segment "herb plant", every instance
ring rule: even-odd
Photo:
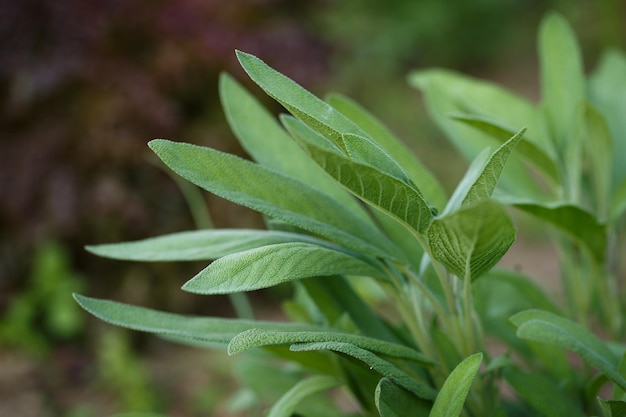
[[[290,112],[275,119],[235,80],[226,74],[220,78],[220,94],[229,124],[254,162],[207,148],[164,140],[152,140],[148,146],[178,175],[215,194],[264,214],[268,230],[215,229],[184,232],[139,241],[88,247],[95,254],[117,259],[148,261],[213,261],[182,287],[197,294],[235,294],[291,282],[295,296],[283,308],[289,322],[183,316],[115,302],[75,295],[81,306],[101,319],[128,328],[155,333],[172,340],[227,350],[230,355],[253,349],[292,362],[290,369],[256,364],[244,369],[263,379],[263,386],[284,387],[268,412],[268,416],[461,416],[626,416],[625,310],[618,277],[623,276],[624,213],[626,204],[626,92],[626,57],[619,51],[606,52],[598,69],[587,79],[575,37],[564,19],[552,13],[543,20],[539,35],[542,99],[538,108],[497,86],[441,69],[411,73],[410,83],[422,90],[431,116],[472,164],[450,197],[420,161],[372,115],[348,98],[333,93],[324,102],[252,55],[237,51],[238,60],[251,79]],[[494,268],[516,239],[508,206],[527,213],[551,227],[561,260],[565,304],[547,295],[541,287],[520,273]],[[390,309],[381,315],[378,304],[361,291],[365,282],[382,289]],[[337,387],[358,406],[345,409],[321,394]],[[284,385],[288,373],[293,383]]]

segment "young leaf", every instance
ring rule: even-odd
[[[612,49],[604,53],[599,66],[590,77],[590,97],[593,104],[606,119],[613,140],[612,165],[612,182],[614,187],[621,182],[626,180],[626,166],[623,162],[623,155],[626,155],[626,111],[626,55],[621,51]]]
[[[599,222],[595,216],[581,207],[574,205],[562,203],[542,203],[504,198],[497,199],[504,204],[512,205],[517,208],[553,225],[582,244],[596,260],[602,262],[606,255],[607,235],[606,225]]]
[[[483,353],[477,353],[468,357],[461,362],[456,367],[446,379],[436,398],[430,413],[428,417],[457,417],[461,414],[465,400],[468,394],[473,381],[482,361]]]
[[[428,230],[428,243],[435,259],[442,263],[452,272],[462,278],[468,276],[473,280],[493,267],[506,252],[515,239],[515,229],[504,209],[497,202],[486,200],[477,204],[463,208],[446,216],[436,218]]]
[[[415,350],[402,345],[387,342],[377,339],[353,334],[343,333],[339,333],[331,331],[317,332],[292,332],[270,331],[259,329],[253,329],[240,333],[229,342],[228,353],[231,355],[239,353],[244,350],[256,347],[274,345],[282,345],[298,343],[310,343],[317,342],[321,343],[330,342],[335,342],[349,344],[385,356],[399,359],[410,360],[423,365],[434,365],[433,360],[420,353]]]
[[[427,399],[434,399],[437,392],[427,385],[417,380],[398,368],[390,362],[379,357],[375,354],[369,351],[348,343],[336,342],[314,342],[312,343],[301,343],[292,345],[290,349],[294,351],[329,350],[350,356],[364,363],[374,370],[382,375],[387,377],[395,383],[411,392],[420,398]]]
[[[327,100],[329,104],[351,120],[391,156],[393,160],[397,162],[432,204],[440,209],[446,204],[446,194],[438,181],[430,171],[426,168],[422,164],[410,150],[374,116],[354,101],[339,94],[331,94]]]
[[[605,417],[626,417],[626,401],[614,400],[604,400],[599,397],[597,399]]]
[[[585,80],[582,59],[575,35],[566,20],[554,12],[545,18],[540,25],[538,46],[541,71],[542,102],[546,115],[549,130],[557,148],[563,154],[572,133],[572,128],[578,108],[585,96]]]
[[[386,377],[380,380],[376,388],[375,395],[375,403],[381,417],[404,417],[408,415],[412,415],[416,416],[428,414],[430,407],[429,403],[416,397],[411,393],[405,389],[400,387],[390,379]]]
[[[302,145],[317,163],[336,180],[361,199],[377,208],[387,212],[419,233],[423,233],[427,228],[432,218],[431,208],[419,191],[415,188],[370,166],[355,162],[334,152],[330,152],[307,142],[304,138],[299,138]]]
[[[315,375],[299,382],[283,395],[270,409],[267,414],[267,417],[288,417],[292,416],[297,407],[304,399],[309,397],[314,394],[334,388],[343,383],[335,377],[323,375]]]
[[[301,181],[321,191],[350,209],[350,211],[364,220],[369,220],[363,209],[353,197],[321,170],[285,131],[276,120],[255,98],[230,76],[221,74],[219,88],[221,101],[229,124],[240,142],[249,155],[262,165]]]
[[[517,332],[519,337],[555,345],[575,352],[591,365],[597,368],[622,389],[626,389],[626,379],[618,373],[618,359],[609,348],[590,331],[570,320],[542,310],[527,310],[514,315],[509,319],[518,327]]]
[[[392,243],[373,226],[362,221],[346,208],[326,195],[298,181],[237,157],[208,148],[162,140],[154,140],[149,143],[152,150],[171,168],[180,175],[199,186],[217,195],[313,233],[322,235],[346,247],[375,256],[393,258],[397,250]]]
[[[250,77],[256,83],[271,97],[278,101],[294,115],[317,131],[337,144],[341,144],[341,135],[348,133],[360,135],[366,135],[356,125],[328,104],[315,96],[292,80],[276,71],[255,56],[237,50],[237,57],[242,67]]]
[[[182,286],[183,290],[200,294],[220,294],[249,291],[274,286],[284,282],[314,277],[337,275],[361,275],[385,279],[384,273],[370,263],[340,251],[326,248],[313,244],[296,242],[264,246],[233,254],[220,258],[207,267]]]
[[[525,161],[532,164],[537,168],[549,179],[555,183],[559,181],[559,175],[558,168],[553,158],[528,139],[524,139],[519,142],[516,147],[516,151],[519,155],[524,157]],[[504,143],[516,134],[512,128],[506,126],[502,123],[488,117],[461,113],[455,113],[450,116],[454,119],[474,127],[489,135],[500,142]]]
[[[211,229],[180,232],[137,241],[87,246],[88,251],[97,255],[114,259],[140,261],[178,261],[211,260],[235,253],[263,246],[282,243],[297,242],[303,242],[320,245],[328,245],[328,242],[302,234],[285,232],[248,229]]]
[[[557,387],[557,385],[554,381],[539,373],[526,374],[512,367],[506,370],[504,375],[507,382],[512,386],[519,396],[530,404],[541,416],[550,417],[585,417],[585,415],[578,406],[576,406],[572,399],[565,396]]]
[[[205,317],[188,316],[169,313],[107,300],[102,300],[75,294],[74,298],[82,308],[96,317],[108,323],[134,330],[158,334],[176,336],[200,340],[225,345],[237,334],[253,328],[273,330],[298,331],[320,331],[324,329],[311,325],[289,323]]]

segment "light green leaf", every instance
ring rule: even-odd
[[[403,222],[417,232],[422,233],[426,230],[432,218],[431,208],[419,191],[411,186],[370,166],[358,163],[336,153],[327,151],[308,142],[300,137],[301,144],[318,164],[328,173],[350,191],[366,202],[392,215],[397,219]]]
[[[491,196],[497,184],[503,169],[509,156],[521,139],[526,129],[522,129],[521,131],[512,137],[499,147],[496,151],[489,155],[488,150],[486,150],[477,157],[472,163],[457,187],[443,213],[444,216],[454,211],[463,206],[469,206],[487,199]]]
[[[342,134],[350,133],[360,135],[366,135],[355,124],[333,108],[327,103],[318,98],[292,80],[276,71],[255,56],[237,50],[237,56],[242,67],[250,77],[256,83],[271,97],[278,101],[290,112],[315,130],[331,140],[336,144],[340,146]]]
[[[461,414],[465,400],[469,392],[470,388],[482,361],[483,353],[477,353],[468,357],[461,362],[456,367],[446,379],[441,389],[436,398],[430,413],[428,417],[457,417]]]
[[[559,176],[558,168],[554,160],[546,153],[531,141],[525,138],[518,143],[516,147],[516,153],[523,157],[525,161],[532,164],[537,168],[549,179],[556,184],[559,180]],[[504,125],[504,124],[488,117],[461,113],[455,113],[450,116],[455,120],[460,121],[476,128],[489,135],[500,142],[504,143],[516,134],[514,129]]]
[[[394,358],[414,361],[423,365],[433,365],[434,361],[413,349],[405,346],[359,335],[329,331],[319,332],[292,332],[270,331],[259,329],[252,329],[241,333],[234,337],[229,344],[228,353],[232,355],[251,348],[263,346],[276,345],[282,345],[298,343],[329,342],[335,342],[349,344],[379,354]]]
[[[617,187],[611,201],[610,212],[610,219],[615,222],[623,215],[626,209],[626,176],[621,183]]]
[[[517,208],[553,225],[575,239],[588,249],[589,253],[597,260],[601,262],[606,255],[607,236],[606,225],[600,222],[590,213],[584,209],[578,206],[564,203],[542,203],[504,198],[497,199],[504,204],[512,205]]]
[[[267,417],[290,417],[302,401],[314,394],[334,388],[342,384],[340,380],[334,377],[322,375],[316,375],[300,381],[282,396],[270,409],[267,414]]]
[[[428,244],[435,259],[442,263],[452,272],[461,278],[468,276],[473,280],[493,267],[507,251],[515,239],[515,229],[507,214],[499,204],[491,200],[486,200],[477,204],[463,208],[446,216],[436,218],[428,231]]]
[[[248,291],[271,287],[281,283],[306,278],[336,275],[358,275],[369,276],[385,280],[385,275],[381,270],[373,265],[374,261],[368,262],[338,250],[330,249],[313,244],[297,242],[270,245],[228,255],[215,261],[182,286],[183,290],[200,294],[221,294]]]
[[[343,134],[342,139],[343,147],[346,151],[349,158],[356,162],[370,166],[388,175],[408,184],[412,184],[407,174],[400,165],[377,144],[368,138],[362,136],[351,134]]]
[[[273,115],[268,112],[249,92],[230,76],[222,74],[220,78],[220,97],[229,124],[245,150],[251,156],[262,165],[303,182],[321,191],[350,209],[353,214],[357,215],[364,220],[368,220],[367,215],[354,198],[320,169],[280,125]]]
[[[509,319],[518,327],[517,332],[519,337],[555,345],[575,352],[590,364],[602,372],[622,389],[626,389],[626,379],[618,373],[618,359],[608,347],[590,331],[570,320],[542,310],[527,310],[514,315]]]
[[[188,338],[226,345],[231,339],[239,333],[254,328],[272,330],[297,331],[320,331],[324,329],[311,325],[276,322],[247,320],[179,315],[107,300],[102,300],[74,294],[75,299],[81,307],[96,317],[108,323],[134,330],[157,334]]]
[[[380,380],[376,388],[375,395],[375,403],[381,417],[404,417],[408,415],[414,416],[427,415],[430,408],[430,404],[416,397],[405,389],[400,387],[390,379],[386,377]]]
[[[266,245],[293,242],[304,242],[321,245],[328,245],[328,242],[305,235],[296,233],[247,229],[212,229],[210,230],[199,230],[182,232],[159,236],[137,241],[87,246],[86,249],[90,252],[100,256],[116,259],[139,261],[178,261],[211,260],[235,253]]]
[[[560,14],[550,13],[543,20],[540,27],[538,45],[541,74],[542,103],[546,116],[547,127],[554,141],[556,148],[560,150],[562,155],[568,154],[565,150],[570,139],[578,107],[585,97],[585,79],[581,53],[574,33],[568,23]]]
[[[531,405],[541,416],[548,417],[585,417],[585,415],[572,399],[565,396],[563,392],[558,389],[558,384],[544,375],[539,373],[526,374],[512,367],[507,369],[504,375],[507,382],[512,386],[519,396]]]
[[[445,205],[446,199],[445,192],[436,178],[418,159],[413,152],[408,149],[403,142],[387,129],[385,125],[369,112],[351,99],[338,94],[331,94],[327,100],[332,106],[356,124],[397,162],[432,204],[440,209]]]
[[[311,343],[305,343],[295,344],[290,347],[292,351],[329,350],[347,355],[357,359],[369,366],[371,370],[374,370],[382,375],[387,377],[395,383],[411,392],[420,398],[427,399],[434,399],[437,392],[427,385],[417,380],[398,368],[390,362],[379,357],[375,354],[369,351],[348,343],[336,342],[315,342]]]
[[[589,80],[590,88],[590,97],[594,105],[606,119],[613,140],[612,165],[612,182],[614,187],[621,182],[626,180],[626,166],[623,162],[623,155],[626,155],[626,111],[626,56],[623,51],[615,49],[609,49],[603,55],[598,68],[594,71]]]
[[[614,400],[604,400],[599,397],[597,399],[605,417],[626,417],[626,401]]]
[[[578,126],[576,133],[586,155],[589,163],[589,174],[592,179],[592,185],[593,195],[595,199],[594,206],[601,217],[606,218],[608,214],[612,184],[612,179],[613,147],[611,135],[607,124],[602,114],[585,101],[579,111],[578,118]]]
[[[152,150],[172,169],[180,175],[199,186],[219,196],[230,200],[292,225],[333,240],[341,245],[370,255],[393,258],[397,250],[393,244],[373,226],[355,217],[351,211],[326,195],[301,182],[240,158],[208,148],[162,140],[154,140],[149,143]]]

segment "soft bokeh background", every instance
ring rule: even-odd
[[[94,320],[78,309],[70,295],[73,291],[181,313],[233,316],[234,312],[227,298],[193,296],[178,289],[202,264],[140,264],[109,261],[90,255],[83,248],[86,244],[132,240],[206,225],[206,220],[194,218],[183,192],[194,192],[174,180],[149,152],[146,142],[159,137],[201,144],[245,156],[225,124],[216,90],[219,72],[227,71],[249,86],[232,53],[236,48],[252,53],[321,96],[331,89],[354,97],[390,125],[450,189],[466,167],[428,120],[416,92],[406,87],[405,76],[410,69],[443,66],[496,81],[533,100],[539,99],[534,35],[544,12],[555,9],[565,15],[577,31],[585,52],[586,63],[591,68],[603,46],[624,46],[626,16],[622,0],[554,0],[550,1],[324,0],[295,1],[279,0],[134,0],[0,0],[0,416],[103,416],[121,411],[152,410],[175,416],[223,415],[229,408],[228,396],[237,387],[231,372],[233,360],[221,354],[174,346],[152,337],[120,330]],[[215,197],[202,194],[216,227],[263,227],[258,216]],[[263,315],[273,315],[282,293],[271,291],[252,295],[252,301]],[[258,95],[275,112],[281,108]]]

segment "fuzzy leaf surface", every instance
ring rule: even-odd
[[[290,349],[294,351],[328,350],[344,354],[352,357],[364,363],[377,372],[393,381],[395,383],[411,392],[420,398],[427,399],[434,399],[437,392],[427,385],[417,380],[394,365],[390,362],[383,359],[369,351],[348,343],[336,342],[314,342],[312,343],[301,343],[292,345]]]
[[[341,245],[373,256],[390,257],[397,251],[391,242],[373,226],[354,216],[350,210],[319,191],[301,182],[235,156],[204,147],[164,140],[154,140],[149,143],[151,148],[167,165],[181,176],[212,193],[292,225],[335,241]]]
[[[515,229],[508,215],[498,203],[490,200],[486,200],[480,203],[458,210],[446,216],[436,218],[428,230],[428,242],[432,253],[436,260],[442,263],[452,272],[462,278],[468,276],[473,280],[493,267],[501,258],[512,244],[515,238]]]
[[[114,259],[140,261],[180,261],[211,260],[235,253],[262,246],[292,242],[304,242],[322,245],[329,243],[303,234],[285,232],[248,229],[211,229],[209,230],[198,230],[182,232],[159,236],[136,241],[118,243],[87,246],[88,251],[97,255]]]
[[[446,379],[436,398],[430,413],[428,417],[458,417],[462,412],[464,403],[482,361],[483,353],[477,353],[468,357],[458,364]]]
[[[434,361],[417,351],[405,346],[355,334],[332,332],[333,331],[317,332],[292,332],[270,331],[259,329],[252,329],[241,333],[231,340],[228,349],[229,354],[235,354],[254,347],[273,345],[284,345],[298,343],[318,343],[335,342],[349,344],[353,345],[362,349],[389,357],[400,359],[410,360],[423,365],[433,365]]]
[[[298,242],[292,242],[265,246],[225,256],[215,261],[195,276],[182,287],[185,291],[201,294],[221,294],[248,291],[271,287],[284,282],[297,280],[305,278],[338,275],[358,275],[369,276],[381,279],[386,279],[384,273],[370,263],[340,251],[331,249],[308,243]]]
[[[385,377],[380,380],[376,388],[375,395],[375,403],[381,417],[404,417],[407,415],[413,415],[418,416],[423,415],[427,415],[430,407],[428,403],[416,397],[410,392],[396,384],[389,378]]]
[[[332,376],[320,375],[315,375],[299,382],[290,389],[272,406],[266,417],[290,417],[302,401],[314,394],[334,388],[342,384],[340,380]]]
[[[74,297],[81,307],[96,317],[108,323],[126,328],[150,333],[175,336],[199,340],[226,345],[233,337],[240,333],[253,328],[272,330],[297,331],[322,331],[320,327],[310,325],[278,322],[191,316],[169,313],[113,301],[97,299],[75,294]]]
[[[580,355],[583,359],[606,375],[612,381],[622,389],[626,389],[626,379],[618,373],[618,359],[606,345],[587,329],[566,318],[541,310],[527,310],[516,314],[510,318],[511,322],[518,327],[517,333],[519,337],[555,345],[575,352]]]

